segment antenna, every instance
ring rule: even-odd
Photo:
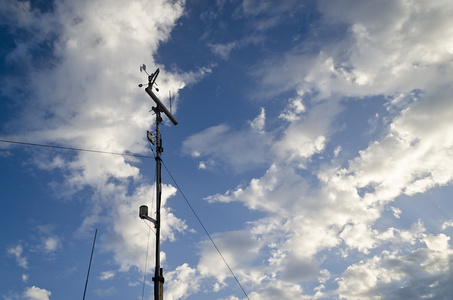
[[[163,151],[162,140],[159,129],[159,126],[162,121],[161,113],[163,112],[170,119],[174,125],[177,125],[178,123],[171,113],[154,93],[152,89],[155,84],[156,79],[159,73],[159,67],[155,72],[150,75],[148,73],[148,85],[145,90],[149,96],[153,99],[157,106],[151,108],[156,114],[156,122],[155,137],[147,130],[147,138],[152,144],[156,146],[156,196],[156,215],[155,219],[148,216],[148,206],[142,205],[139,210],[139,217],[142,219],[146,219],[154,224],[156,231],[156,245],[155,249],[156,253],[155,266],[155,276],[152,278],[154,282],[154,300],[163,300],[163,285],[164,283],[163,270],[160,265],[160,228],[161,218],[160,213],[162,189],[161,170],[161,164],[162,162],[160,157]],[[146,71],[146,66],[144,65],[139,69]],[[144,85],[138,85],[141,87]]]
[[[169,96],[170,108],[170,112],[172,112],[172,103],[171,92],[169,89]]]
[[[155,102],[157,105],[157,109],[158,109],[162,112],[164,112],[167,117],[171,120],[174,125],[177,125],[178,123],[177,121],[160,100],[153,92],[151,88],[148,86],[145,90],[148,94]]]
[[[157,106],[156,109],[157,109],[162,112],[171,120],[174,125],[178,124],[177,120],[174,118],[172,114],[154,93],[152,90],[154,84],[158,85],[155,82],[160,71],[159,67],[155,72],[150,75],[148,75],[148,87],[145,88],[145,90],[148,94],[155,102]],[[144,72],[148,74],[146,71],[146,66],[143,64],[140,68],[141,72],[143,70]],[[139,88],[143,86],[143,84],[139,84]],[[156,87],[156,91],[160,91],[157,89]]]
[[[90,259],[87,275],[85,287],[83,296],[83,300],[85,299],[86,291],[89,277],[90,271],[93,255],[95,244],[97,234],[97,230],[96,228],[95,233],[92,248]]]

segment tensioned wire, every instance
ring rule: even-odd
[[[162,164],[173,181],[175,185],[185,200],[187,204],[198,221],[206,234],[215,248],[225,264],[229,270],[231,274],[239,286],[246,297],[246,298],[250,300],[246,292],[231,268],[222,254],[220,250],[214,241],[201,220],[180,187],[162,159],[161,160]],[[151,149],[154,156],[154,152],[152,148]]]
[[[155,233],[153,234],[156,234],[155,230],[143,219],[142,219],[145,224],[149,227],[148,237],[146,255],[145,264],[143,281],[142,292],[142,300],[144,299],[144,294],[146,282],[147,269],[147,265],[149,250],[150,239],[151,231]],[[155,193],[153,191],[152,196],[151,207],[151,211],[154,211],[154,197]],[[156,180],[156,178],[155,179],[154,177],[154,183]],[[156,173],[155,172],[155,177],[156,177]]]
[[[6,140],[0,139],[0,142],[12,144],[17,144],[30,146],[41,147],[52,148],[56,149],[71,150],[75,151],[88,152],[104,154],[118,155],[123,156],[127,156],[143,158],[153,158],[155,157],[145,155],[130,153],[123,153],[104,151],[97,150],[93,150],[78,148],[61,146],[51,145],[32,143],[17,141]]]
[[[103,154],[108,154],[126,156],[130,156],[144,158],[153,158],[152,156],[148,156],[130,153],[122,153],[110,152],[106,151],[92,150],[77,148],[61,146],[50,145],[33,143],[15,141],[7,140],[0,140],[0,142],[14,144],[25,145],[29,146],[42,147],[58,149],[67,150],[96,153]],[[151,231],[156,232],[143,220],[145,224],[149,227],[148,241],[147,246],[145,263],[144,278],[142,290],[142,300],[143,300],[146,280],[147,268],[147,264],[149,248],[149,243]],[[153,192],[152,207],[152,211],[154,204],[154,193]]]
[[[246,298],[250,300],[245,290],[241,284],[221,252],[204,225],[180,187],[162,159],[161,160],[162,164],[185,200],[190,209],[198,221],[211,242],[218,253],[229,270],[231,274],[239,286],[246,297]],[[30,146],[52,148],[57,149],[87,152],[116,155],[125,156],[137,157],[142,158],[155,158],[154,152],[152,148],[153,156],[149,156],[145,155],[130,153],[123,153],[104,151],[86,149],[70,147],[60,146],[41,144],[16,141],[6,140],[0,139],[0,142],[13,144],[17,144]],[[152,228],[147,224],[150,229]]]

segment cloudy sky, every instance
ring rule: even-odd
[[[145,204],[155,211],[155,162],[145,132],[154,130],[153,100],[137,85],[148,81],[138,66],[145,64],[149,73],[160,67],[157,96],[169,107],[180,124],[175,126],[165,118],[161,128],[164,150],[161,259],[165,278],[164,299],[395,299],[444,298],[452,295],[453,202],[453,5],[450,1],[381,0],[374,1],[152,0],[109,1],[77,0],[4,0],[0,2],[0,102],[1,250],[0,294],[4,300],[80,299],[83,294],[94,234],[98,230],[86,299],[153,299],[154,235],[149,224],[138,218],[138,206]],[[8,141],[138,155],[128,156],[15,144]],[[185,200],[192,206],[236,276],[235,280]]]

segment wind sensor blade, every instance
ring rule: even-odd
[[[146,66],[144,63],[141,67],[140,65],[140,72],[145,71],[146,73]]]
[[[145,90],[148,94],[155,102],[160,110],[165,113],[166,116],[171,120],[174,125],[177,125],[178,123],[177,121],[164,105],[153,92],[152,90],[152,86],[148,86]]]

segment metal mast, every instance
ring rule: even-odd
[[[163,271],[160,265],[160,224],[161,219],[160,215],[161,199],[161,192],[162,188],[161,184],[161,160],[160,156],[163,151],[162,142],[160,136],[159,125],[162,120],[160,110],[158,107],[153,107],[153,110],[156,114],[156,180],[156,234],[156,247],[155,270],[155,275],[152,279],[154,282],[154,295],[155,300],[163,300],[163,286],[164,282]]]
[[[97,230],[96,228],[95,233],[92,248],[90,259],[87,275],[85,287],[83,296],[83,300],[85,299],[86,291],[89,277],[91,265],[94,251],[95,243],[97,234]]]
[[[162,140],[160,134],[159,126],[162,122],[161,112],[163,112],[171,121],[175,125],[179,124],[176,120],[154,93],[152,89],[159,72],[158,68],[155,72],[148,76],[148,87],[144,89],[157,105],[151,109],[156,113],[156,123],[155,138],[148,130],[147,137],[152,144],[156,146],[156,219],[154,220],[148,216],[148,208],[144,205],[140,207],[139,216],[140,218],[149,220],[155,225],[156,233],[156,243],[155,266],[155,275],[152,279],[154,282],[154,300],[163,300],[163,285],[164,283],[163,270],[160,265],[160,230],[161,218],[160,214],[162,189],[161,174],[161,155],[163,151]],[[144,65],[139,69],[146,71],[146,66]]]

